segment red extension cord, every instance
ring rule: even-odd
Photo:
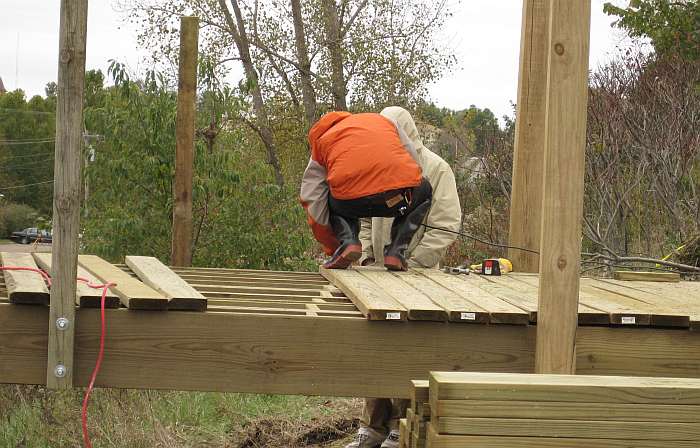
[[[104,353],[104,342],[106,330],[105,319],[105,302],[107,293],[109,288],[117,284],[110,282],[103,284],[92,284],[89,280],[77,276],[77,280],[83,282],[89,287],[95,289],[102,289],[100,305],[101,315],[101,326],[98,356],[83,400],[81,413],[82,429],[84,443],[87,448],[93,448],[89,436],[87,424],[87,410],[89,398],[102,362]],[[51,277],[44,271],[36,268],[26,267],[0,266],[0,270],[25,271],[29,271],[39,273],[47,283],[51,288]]]

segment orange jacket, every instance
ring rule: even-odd
[[[311,157],[302,180],[301,201],[307,212],[309,223],[316,238],[322,245],[326,253],[330,255],[336,250],[339,244],[329,222],[328,193],[340,200],[354,199],[395,189],[413,187],[420,184],[422,175],[414,146],[403,131],[390,119],[374,113],[351,114],[347,112],[332,112],[323,116],[309,131]]]

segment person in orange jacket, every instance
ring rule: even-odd
[[[358,218],[381,217],[395,217],[391,229],[391,241],[384,249],[384,266],[390,270],[407,270],[405,254],[412,239],[430,208],[432,196],[432,185],[423,177],[416,150],[405,132],[390,118],[374,113],[330,112],[322,117],[311,129],[308,136],[311,152],[310,160],[302,179],[300,199],[307,213],[312,232],[330,258],[323,266],[329,269],[345,269],[362,256],[362,246],[359,239],[360,224]]]

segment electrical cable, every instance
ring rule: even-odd
[[[539,255],[540,252],[529,249],[516,246],[512,246],[503,244],[495,243],[487,241],[475,236],[462,232],[454,231],[438,227],[431,226],[426,224],[420,224],[429,229],[438,230],[462,236],[466,238],[471,239],[484,244],[491,246],[503,248],[513,249],[531,253]]]
[[[29,145],[40,144],[51,143],[55,142],[55,139],[45,139],[47,140],[25,141],[0,141],[0,145],[11,146]]]
[[[23,188],[31,186],[46,184],[53,183],[54,181],[55,180],[51,180],[42,182],[35,183],[22,185],[6,187],[0,187],[0,190],[6,190]]]

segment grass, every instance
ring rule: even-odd
[[[161,447],[165,448],[196,447],[237,448],[278,447],[330,447],[343,446],[348,435],[353,432],[360,404],[358,400],[331,400],[320,397],[122,390],[112,389],[98,389],[92,395],[89,410],[89,428],[94,447]],[[80,410],[83,390],[59,391],[48,391],[40,386],[0,386],[0,447],[16,448],[33,447],[70,448],[82,446],[82,435],[80,425]]]

